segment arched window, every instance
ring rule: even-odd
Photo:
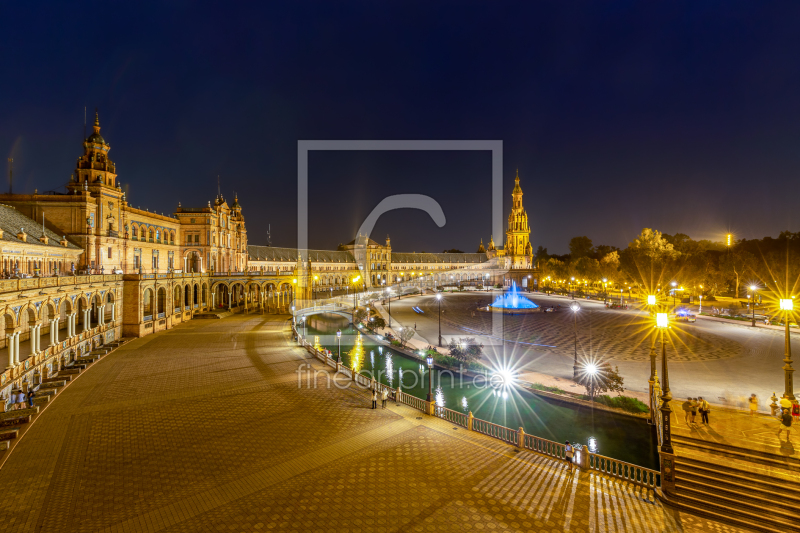
[[[152,315],[153,311],[153,293],[152,289],[146,289],[144,293],[144,297],[143,312],[144,316]]]
[[[154,231],[155,230],[151,229],[149,231],[149,240],[152,242],[154,238]]]
[[[160,230],[156,230],[156,236],[155,238],[156,242],[161,242],[161,232]]]
[[[136,225],[132,226],[132,236],[134,239],[138,238],[138,231]]]

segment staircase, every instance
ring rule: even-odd
[[[664,494],[667,502],[683,510],[757,531],[771,532],[782,531],[800,531],[800,513],[796,512],[800,505],[800,459],[762,450],[753,450],[720,443],[714,443],[682,435],[673,435],[673,443],[676,450],[675,467],[676,493]]]

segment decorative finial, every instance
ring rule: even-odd
[[[94,125],[97,127],[99,127],[100,126],[99,121],[99,115],[98,108],[96,108],[96,113]]]

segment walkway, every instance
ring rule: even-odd
[[[641,531],[734,532],[738,530],[643,501],[635,490],[598,475],[580,472],[568,477],[562,464],[526,451],[515,453],[511,447],[402,406],[372,411],[363,391],[325,386],[326,373],[318,375],[318,388],[298,387],[298,366],[317,363],[291,343],[286,317],[271,315],[238,315],[221,320],[193,320],[170,330],[133,341],[94,365],[62,392],[25,435],[0,472],[0,530],[18,532],[146,531],[151,532],[239,531],[462,531],[499,529],[517,531]]]

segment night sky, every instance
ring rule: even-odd
[[[728,231],[746,239],[800,230],[797,204],[800,158],[800,4],[789,2],[404,2],[50,2],[4,2],[0,8],[0,146],[14,161],[16,192],[63,190],[81,150],[85,105],[91,120],[99,107],[102,129],[131,205],[171,214],[177,205],[203,206],[215,198],[219,174],[224,197],[231,203],[234,189],[243,207],[251,244],[266,244],[268,223],[276,246],[295,246],[297,148],[298,139],[498,139],[504,142],[505,203],[509,207],[515,169],[519,168],[534,244],[563,254],[572,235],[588,235],[597,243],[625,246],[644,227],[718,240]],[[311,247],[328,249],[351,239],[362,220],[386,194],[425,193],[440,201],[448,220],[441,229],[421,211],[401,210],[382,217],[372,237],[382,241],[388,232],[396,251],[474,250],[490,233],[490,153],[317,152],[309,159]]]

